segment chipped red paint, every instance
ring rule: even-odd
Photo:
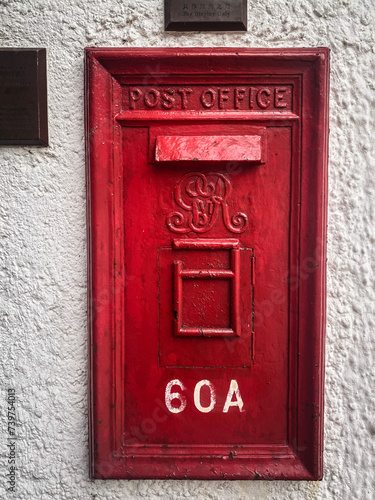
[[[90,379],[90,475],[99,478],[294,479],[318,479],[322,478],[326,226],[329,50],[323,49],[93,49],[86,50],[86,121],[88,200]]]

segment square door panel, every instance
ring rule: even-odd
[[[238,239],[221,239],[209,240],[200,238],[174,240],[172,249],[159,249],[159,316],[160,366],[191,367],[217,367],[230,366],[245,367],[251,365],[252,352],[253,300],[252,279],[253,249],[240,248]]]

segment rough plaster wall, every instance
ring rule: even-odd
[[[183,34],[163,33],[163,0],[0,0],[0,46],[48,47],[50,148],[1,147],[0,154],[1,305],[2,309],[1,362],[4,375],[1,379],[1,475],[5,480],[6,466],[6,387],[14,387],[17,392],[18,441],[17,446],[17,490],[13,498],[32,500],[61,499],[177,499],[181,498],[241,500],[248,499],[375,499],[374,400],[374,278],[371,266],[374,262],[374,108],[374,2],[341,0],[267,0],[249,1],[249,29],[247,34]],[[89,481],[88,475],[87,417],[85,180],[84,167],[83,86],[83,50],[84,46],[240,46],[244,47],[329,46],[332,51],[330,134],[328,274],[328,304],[325,430],[325,477],[320,483],[297,482],[111,481]],[[13,497],[2,489],[0,496],[5,499]]]

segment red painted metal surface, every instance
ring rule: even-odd
[[[325,266],[329,50],[315,49],[86,49],[86,94],[89,264],[90,398],[90,474],[96,478],[319,479],[322,475],[325,302]]]
[[[204,136],[167,136],[157,137],[155,149],[155,161],[211,161],[215,162],[232,161],[261,161],[262,156],[261,154],[261,136]]]

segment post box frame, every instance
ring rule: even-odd
[[[130,478],[253,479],[295,479],[316,480],[322,478],[324,353],[326,281],[326,229],[328,138],[328,98],[329,50],[324,48],[304,49],[240,49],[230,48],[202,49],[88,48],[86,52],[86,142],[87,176],[89,381],[90,475],[96,478]],[[288,352],[289,366],[289,403],[288,442],[284,445],[239,445],[234,448],[228,445],[151,445],[146,448],[143,444],[135,445],[131,455],[121,451],[120,442],[123,435],[124,403],[123,337],[125,321],[123,291],[126,286],[124,254],[122,244],[124,233],[122,221],[125,216],[119,202],[123,195],[121,160],[121,126],[134,120],[150,125],[170,120],[178,111],[127,111],[122,109],[121,84],[141,78],[157,82],[160,76],[172,75],[176,80],[186,73],[195,76],[209,71],[211,79],[218,72],[230,81],[241,75],[256,75],[282,82],[283,78],[293,82],[297,101],[290,112],[253,112],[240,119],[262,122],[270,118],[276,123],[290,123],[293,128],[292,147],[299,151],[293,184],[293,196],[299,199],[299,213],[294,213],[290,247],[292,259],[298,265],[290,272],[290,301],[297,309],[291,317]],[[239,114],[235,111],[213,111],[216,120],[239,120]],[[198,122],[205,118],[193,111],[181,109],[179,119]]]

